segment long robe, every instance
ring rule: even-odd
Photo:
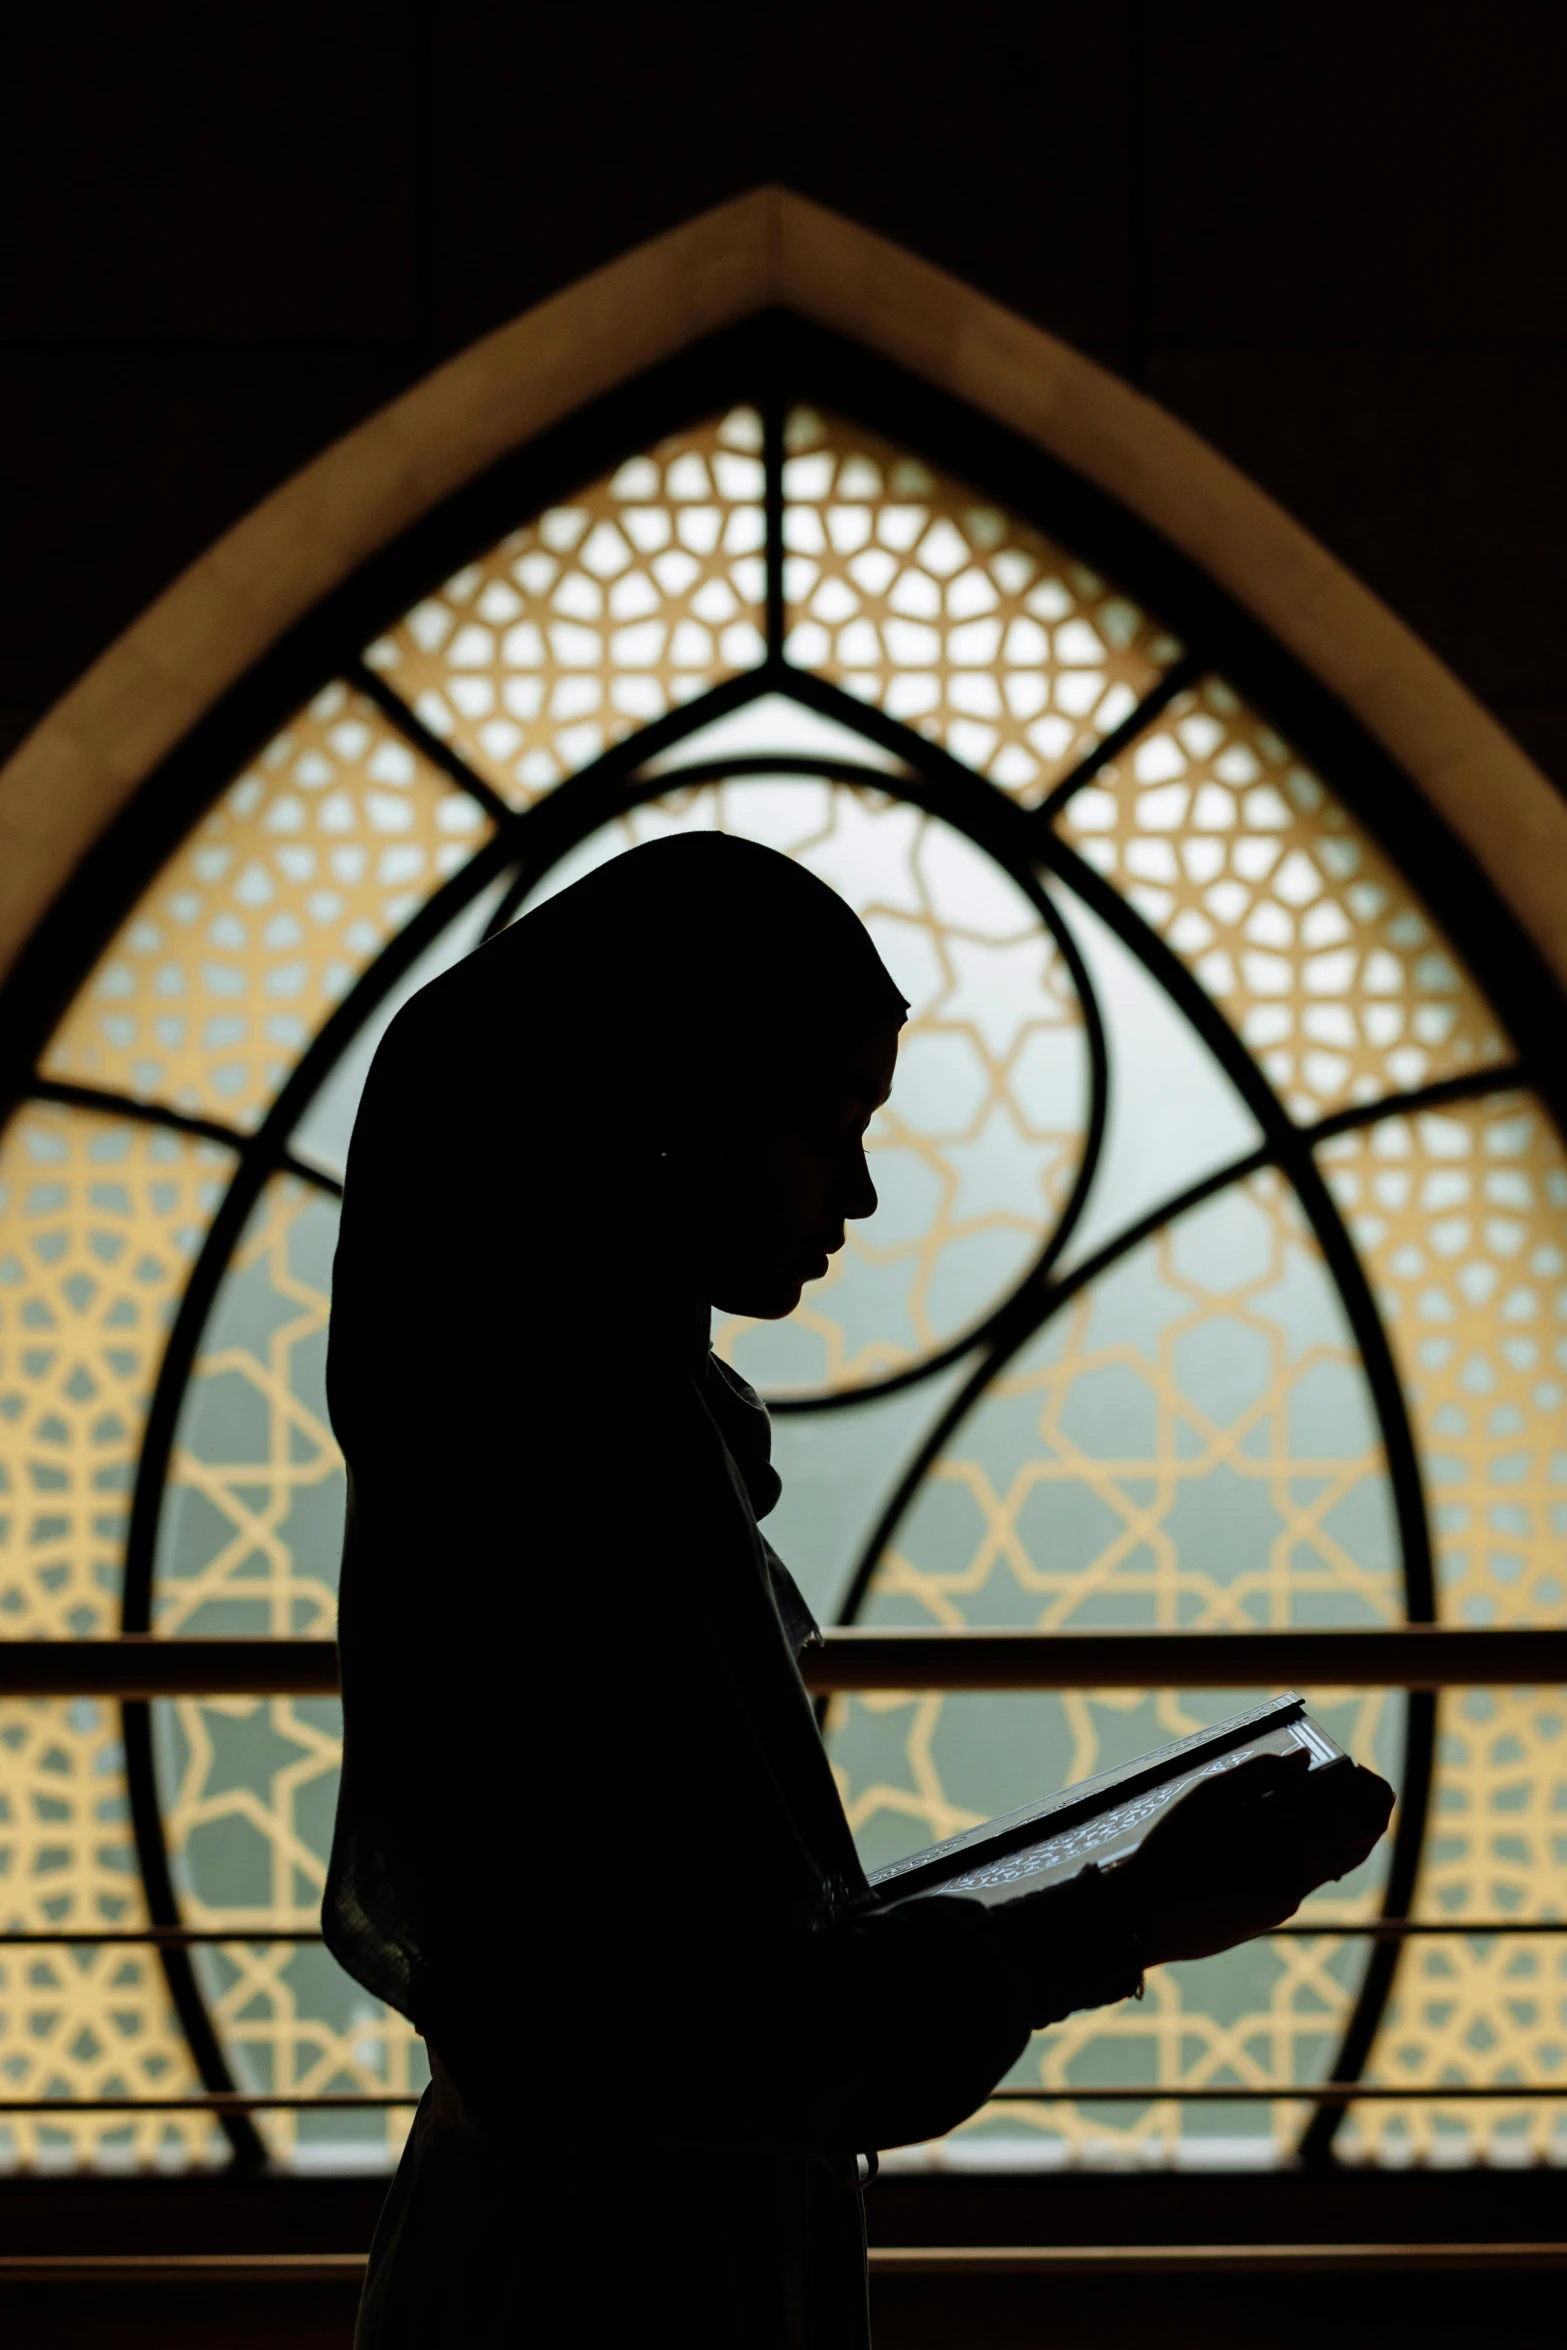
[[[542,1035],[570,1018],[569,997],[549,979],[573,930],[546,908],[423,991],[394,1023],[373,1067],[353,1138],[335,1283],[328,1394],[352,1481],[340,1607],[346,1755],[323,1927],[340,1963],[427,2035],[436,2069],[378,2233],[358,2336],[360,2350],[479,2350],[524,2339],[541,2311],[573,2343],[618,2345],[657,2325],[691,2350],[860,2350],[868,2340],[859,2157],[944,2132],[979,2106],[1044,2016],[1106,1995],[1106,1959],[1074,1925],[1070,1886],[1057,1899],[1058,1942],[1024,1963],[999,1914],[954,1897],[867,1907],[865,1883],[796,1661],[810,1618],[757,1525],[777,1493],[761,1405],[629,1268],[617,1235],[619,1140],[595,1126],[578,1163],[540,1179],[539,1117],[590,1113],[556,1057],[517,1068],[519,1003]]]

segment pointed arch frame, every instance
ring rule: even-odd
[[[288,1166],[290,1127],[343,1044],[454,908],[525,850],[531,880],[603,818],[669,783],[632,784],[635,773],[698,721],[694,705],[632,737],[523,817],[506,807],[351,654],[437,578],[588,476],[727,397],[759,398],[777,433],[783,396],[817,395],[942,458],[1134,585],[1326,770],[1457,936],[1523,1048],[1524,1065],[1561,1120],[1567,1103],[1550,1053],[1567,973],[1567,917],[1541,902],[1542,884],[1567,875],[1567,808],[1454,681],[1337,565],[1191,435],[1083,360],[905,256],[893,256],[955,332],[944,373],[812,319],[808,301],[767,302],[815,255],[815,308],[842,302],[846,273],[893,250],[779,192],[764,192],[650,246],[469,353],[321,459],[222,542],[96,666],[0,775],[0,832],[17,836],[37,907],[56,893],[12,971],[3,1091],[133,1109],[78,1088],[39,1084],[30,1069],[89,955],[202,808],[326,673],[346,674],[500,823],[496,839],[377,962],[319,1034],[243,1156],[171,1331],[140,1462],[126,1566],[124,1628],[149,1628],[157,1525],[178,1407],[219,1278],[266,1177]],[[703,698],[701,717],[783,686],[915,762],[899,793],[946,815],[956,788],[974,815],[967,828],[1018,878],[1052,867],[1147,960],[1257,1105],[1269,1090],[1199,988],[1050,830],[1055,811],[1191,674],[1175,671],[1039,810],[1027,814],[932,746],[782,661],[775,515],[768,662]],[[1351,1313],[1389,1451],[1412,1621],[1433,1614],[1424,1502],[1401,1392],[1366,1282],[1299,1131],[1267,1097],[1258,1163],[1279,1164],[1296,1183]],[[1210,490],[1218,480],[1270,576],[1239,597],[1220,566],[1157,521],[1150,481],[1160,451]],[[586,338],[574,371],[562,355],[562,322],[616,284],[670,293],[671,269],[687,291],[664,328],[687,339],[637,373],[612,373],[638,347],[634,327]],[[1099,1262],[1052,1288],[1048,1256],[980,1335],[986,1354],[915,1465],[922,1469],[991,1376]],[[129,1703],[124,1719],[138,1855],[155,1925],[177,1925],[145,1704]],[[1410,1700],[1403,1816],[1384,1907],[1407,1910],[1423,1835],[1435,1701]],[[171,1990],[207,2088],[233,2085],[187,1956],[164,1951]],[[1333,2078],[1356,2078],[1386,2003],[1399,1948],[1375,1947]],[[467,403],[471,430],[444,462],[394,468],[375,498],[363,476]],[[309,505],[335,481],[326,530],[270,600],[257,585]],[[453,465],[485,455],[508,372],[533,376],[508,423],[543,413],[542,426],[451,483]],[[91,823],[100,828],[63,890],[32,817],[51,798],[60,817],[54,864]],[[850,1616],[915,1482],[912,1469],[860,1564]],[[1421,1092],[1417,1102],[1517,1083],[1517,1065]],[[1446,708],[1451,735],[1441,755],[1408,707],[1419,695]],[[916,323],[882,301],[855,322],[917,343]],[[1336,664],[1307,661],[1299,645],[1337,612]],[[1140,434],[1139,502],[1107,482]],[[1026,409],[1048,379],[1059,397],[1029,431],[1003,409]],[[1343,2107],[1320,2107],[1305,2146],[1325,2154]],[[223,1127],[145,1108],[133,1113],[237,1142]],[[1288,579],[1315,592],[1292,602],[1293,633],[1271,610]],[[259,2158],[253,2124],[225,2117],[240,2158]],[[228,614],[198,642],[190,624],[204,597]],[[141,730],[110,737],[127,701],[138,703]],[[1082,413],[1106,399],[1121,439]],[[1032,390],[1016,382],[1020,350],[1037,364]],[[714,253],[734,265],[705,282],[700,264]],[[963,392],[989,365],[990,398]],[[1166,1202],[1159,1223],[1195,1201]]]
[[[1557,978],[1567,982],[1567,808],[1550,782],[1437,658],[1326,549],[1214,449],[1152,401],[1050,334],[893,243],[783,187],[762,187],[640,246],[485,337],[342,438],[233,527],[146,610],[47,714],[0,773],[0,972],[10,967],[50,905],[108,827],[242,677],[296,634],[325,599],[426,517],[562,422],[728,328],[778,309],[827,329],[969,407],[1101,490],[1209,578],[1348,710],[1464,845]]]

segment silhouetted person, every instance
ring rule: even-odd
[[[361,2349],[481,2350],[544,2333],[581,2346],[668,2338],[691,2350],[847,2350],[868,2340],[858,2155],[943,2133],[978,2107],[1040,2024],[1136,1990],[1145,1963],[1222,1948],[1291,1913],[1309,1887],[1361,1859],[1385,1824],[1389,1791],[1362,1772],[1326,1822],[1286,1762],[1248,1764],[1180,1802],[1133,1860],[995,1908],[944,1896],[866,1912],[862,1874],[795,1661],[815,1626],[757,1525],[779,1496],[763,1407],[708,1348],[709,1309],[783,1317],[875,1200],[861,1138],[890,1085],[905,1004],[851,909],[790,859],[713,834],[634,849],[547,903],[424,990],[397,1016],[375,1059],[353,1137],[335,1279],[328,1394],[351,1476],[340,1617],[347,1748],[324,1924],[341,1964],[427,2036],[434,2073],[378,2231],[358,2334]],[[1269,1785],[1277,1818],[1261,1849],[1239,1832],[1240,1811]]]

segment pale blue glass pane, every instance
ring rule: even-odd
[[[341,1181],[345,1170],[353,1124],[375,1051],[396,1014],[410,998],[481,944],[511,878],[501,876],[464,906],[374,1008],[332,1067],[289,1138],[292,1151],[305,1164]]]
[[[767,692],[698,727],[646,762],[640,773],[646,776],[674,776],[689,766],[742,757],[790,757],[840,760],[897,777],[910,773],[905,761],[855,728],[782,694]]]
[[[165,1702],[154,1708],[157,1763],[174,1875],[187,1923],[234,1932],[234,1945],[197,1951],[194,1961],[238,2082],[251,2090],[306,2094],[423,2088],[424,2052],[408,2024],[354,1984],[320,1946],[267,1943],[267,1931],[316,1929],[335,1810],[342,1741],[338,1701],[276,1698]],[[333,1630],[345,1499],[341,1461],[327,1421],[324,1379],[330,1272],[338,1219],[335,1202],[288,1176],[268,1185],[217,1295],[182,1409],[159,1543],[155,1622],[161,1633],[330,1637]],[[408,2115],[336,2113],[258,2118],[274,2156],[291,2164],[384,2164],[394,2158]]]
[[[772,1457],[783,1481],[782,1497],[763,1530],[790,1567],[809,1605],[824,1623],[836,1619],[859,1556],[909,1459],[972,1368],[971,1355],[909,1387],[875,1400],[808,1414],[778,1414],[773,1421]]]
[[[1402,1604],[1392,1504],[1370,1397],[1338,1294],[1286,1183],[1269,1169],[1194,1209],[1111,1268],[1051,1320],[997,1379],[937,1463],[876,1580],[872,1612],[881,1621],[1155,1626],[1372,1623],[1397,1620]]]
[[[181,1411],[157,1554],[156,1627],[167,1634],[323,1636],[333,1629],[344,1502],[344,1475],[325,1407],[325,1365],[331,1265],[338,1221],[337,1203],[294,1178],[279,1178],[267,1187],[219,1289]]]
[[[1088,1199],[1060,1258],[1063,1271],[1079,1265],[1164,1203],[1253,1151],[1263,1139],[1257,1121],[1210,1048],[1132,950],[1067,887],[1057,883],[1051,893],[1082,954],[1103,1024],[1110,1071],[1106,1130]]]

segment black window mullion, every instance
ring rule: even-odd
[[[362,694],[372,701],[397,732],[464,793],[478,802],[499,826],[515,822],[515,810],[451,745],[434,733],[384,677],[360,657],[344,665],[344,677]]]
[[[131,1096],[110,1088],[100,1088],[37,1076],[30,1083],[25,1098],[157,1126],[194,1138],[210,1141],[242,1154],[253,1139],[244,1130],[216,1120],[183,1112],[157,1101]]]
[[[207,1140],[241,1155],[250,1147],[253,1137],[243,1130],[219,1121],[185,1113],[158,1101],[130,1096],[119,1092],[39,1077],[33,1081],[24,1099],[110,1117],[118,1117],[198,1139]],[[335,1178],[284,1150],[277,1157],[277,1171],[289,1173],[301,1181],[334,1196],[341,1196],[342,1184]]]
[[[1522,1061],[1514,1059],[1452,1076],[1415,1089],[1384,1095],[1331,1114],[1301,1133],[1313,1147],[1342,1133],[1356,1131],[1393,1117],[1414,1115],[1460,1102],[1532,1085],[1532,1075]]]
[[[1069,800],[1126,751],[1173,701],[1196,683],[1210,665],[1188,653],[1179,658],[1125,719],[1091,748],[1073,769],[1049,791],[1033,812],[1033,821],[1040,827],[1050,826]]]

